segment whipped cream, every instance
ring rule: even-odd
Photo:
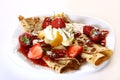
[[[66,27],[65,28],[61,28],[55,29],[57,28],[52,28],[52,26],[50,25],[45,28],[42,32],[42,35],[44,35],[44,41],[49,44],[51,44],[49,43],[55,39],[57,35],[56,36],[57,32],[59,32],[63,39],[61,43],[63,46],[70,46],[72,43],[74,39],[74,33],[72,32],[80,31],[81,33],[82,28],[84,25],[85,24],[75,23],[66,23]]]

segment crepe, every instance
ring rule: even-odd
[[[24,16],[20,16],[18,17],[24,31],[26,32],[33,33],[31,32],[36,32],[40,30],[41,30],[41,28],[42,22],[41,22],[39,17],[37,17],[31,18],[33,17],[27,18],[22,17]]]
[[[72,70],[76,70],[79,69],[80,65],[81,65],[77,59],[73,58],[58,58],[58,59],[53,61],[51,60],[47,60],[43,58],[43,59],[50,68],[59,73],[62,73],[72,69]]]
[[[105,47],[98,44],[94,43],[88,45],[87,42],[91,41],[90,40],[86,35],[82,34],[81,35],[79,38],[78,37],[76,42],[81,45],[83,46],[83,51],[81,55],[82,58],[86,59],[87,62],[93,65],[98,66],[99,65],[110,58],[112,55],[112,50],[109,49]]]

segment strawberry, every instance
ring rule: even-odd
[[[89,36],[90,36],[91,30],[95,28],[89,25],[85,25],[84,27],[83,25],[83,33]]]
[[[99,43],[102,39],[102,35],[101,31],[97,30],[98,29],[93,29],[91,32],[90,39],[94,42]]]
[[[79,45],[73,45],[68,48],[68,53],[67,51],[68,56],[73,58],[82,53],[83,47]]]
[[[23,34],[19,36],[19,42],[21,47],[27,47],[32,45],[33,36],[31,34],[27,33],[23,33]]]
[[[31,47],[28,53],[28,58],[34,59],[38,59],[42,57],[43,55],[43,51],[41,46],[39,45],[41,44],[36,44],[32,46],[32,49]]]
[[[58,18],[53,19],[52,23],[52,27],[54,28],[58,28],[56,29],[60,28],[64,28],[65,26],[65,21],[61,18],[58,17]]]
[[[52,19],[50,17],[46,17],[43,22],[42,27],[43,29],[47,27],[49,25],[51,25]]]

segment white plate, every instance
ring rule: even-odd
[[[11,48],[11,52],[9,54],[10,59],[16,64],[19,66],[21,67],[19,68],[27,69],[31,72],[37,75],[38,74],[43,73],[40,75],[45,75],[55,77],[53,76],[57,76],[61,77],[62,80],[62,77],[68,77],[72,75],[72,77],[74,77],[84,75],[89,73],[89,74],[96,71],[100,70],[105,67],[107,67],[107,63],[108,64],[110,60],[109,60],[105,62],[99,66],[98,67],[94,67],[88,64],[82,66],[79,70],[73,71],[67,73],[59,74],[55,72],[50,69],[36,66],[31,63],[25,58],[23,58],[25,57],[21,55],[17,55],[20,53],[17,52],[18,40],[18,36],[20,35],[21,31],[21,29],[19,25],[18,27],[20,28],[17,28],[14,34],[13,33]],[[107,37],[107,42],[106,46],[110,49],[112,49],[114,51],[115,38],[114,35],[113,30],[109,24],[99,19],[93,17],[83,16],[79,16],[69,15],[70,19],[74,21],[74,22],[78,22],[90,25],[93,25],[103,29],[107,29],[109,32],[109,33]]]

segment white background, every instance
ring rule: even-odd
[[[72,76],[69,76],[68,80],[120,80],[120,41],[120,17],[120,0],[0,0],[0,80],[59,80],[63,79],[59,76],[51,77],[47,77],[47,75],[41,76],[41,74],[43,73],[39,72],[39,76],[35,74],[31,73],[27,70],[25,70],[21,68],[15,64],[8,58],[7,54],[9,53],[8,48],[10,47],[6,44],[10,43],[10,40],[11,36],[14,32],[15,28],[18,27],[18,21],[17,17],[20,15],[29,16],[33,16],[43,14],[53,14],[54,12],[58,13],[60,12],[64,12],[67,14],[74,14],[82,16],[82,15],[87,16],[93,16],[102,19],[111,24],[114,30],[116,38],[115,50],[112,58],[110,63],[103,69],[94,73],[83,75],[72,79]]]

